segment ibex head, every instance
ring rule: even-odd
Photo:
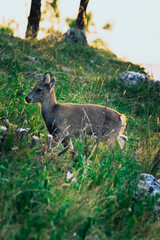
[[[48,96],[52,93],[53,95],[53,91],[52,90],[56,80],[56,79],[54,76],[51,80],[49,74],[46,74],[46,76],[42,76],[38,82],[34,87],[32,91],[27,95],[25,99],[27,103],[38,103],[38,102],[42,103],[44,100],[48,98]]]

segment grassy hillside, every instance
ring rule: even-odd
[[[26,239],[69,240],[74,239],[78,240],[129,239],[159,239],[160,223],[158,219],[158,214],[154,212],[154,202],[152,198],[139,199],[135,201],[133,197],[136,191],[139,174],[143,172],[149,173],[152,158],[158,148],[160,133],[160,89],[148,83],[143,83],[132,86],[127,86],[118,79],[120,73],[126,70],[144,72],[144,69],[137,65],[119,60],[112,52],[85,46],[73,45],[55,40],[27,41],[0,32],[0,101],[0,125],[5,125],[5,119],[9,120],[11,124],[1,147],[0,158],[0,239],[5,240],[11,239],[18,240]],[[127,119],[127,127],[125,133],[129,138],[122,152],[117,145],[110,151],[103,142],[99,146],[97,152],[93,151],[95,140],[86,140],[84,136],[80,139],[73,139],[73,143],[77,153],[75,156],[70,150],[58,158],[57,153],[63,149],[61,145],[53,147],[51,152],[47,152],[46,138],[48,133],[41,116],[39,106],[35,104],[26,104],[24,99],[38,79],[38,74],[46,72],[56,76],[57,80],[55,89],[57,100],[61,102],[89,103],[105,105],[107,95],[109,99],[108,106],[126,115]],[[22,141],[17,136],[16,127],[30,128],[29,138]],[[41,142],[32,149],[28,148],[27,145],[33,135],[41,137]],[[73,175],[74,181],[65,179],[69,170]]]

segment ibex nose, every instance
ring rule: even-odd
[[[31,99],[27,96],[26,95],[25,101],[28,103],[32,102],[31,101]]]

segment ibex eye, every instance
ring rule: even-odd
[[[39,93],[43,91],[43,90],[39,88],[35,91]]]

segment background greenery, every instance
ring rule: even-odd
[[[1,125],[5,125],[4,120],[8,119],[11,123],[8,133],[1,145],[0,160],[0,239],[12,239],[16,240],[29,239],[45,239],[66,240],[74,239],[78,240],[117,239],[159,239],[160,222],[158,220],[158,214],[154,210],[154,199],[145,197],[135,200],[134,195],[137,189],[139,174],[143,172],[149,173],[151,169],[150,165],[154,154],[158,148],[160,132],[159,118],[160,114],[160,97],[159,88],[149,83],[143,83],[132,86],[128,86],[121,82],[118,77],[120,73],[126,70],[144,72],[142,67],[121,60],[108,50],[104,51],[93,46],[82,46],[58,41],[58,36],[54,40],[28,41],[19,39],[12,36],[12,32],[3,29],[0,33],[0,82],[1,89],[0,94],[1,104],[0,109]],[[46,137],[48,133],[41,116],[39,106],[35,104],[25,104],[25,97],[37,81],[39,72],[45,74],[46,72],[56,76],[57,80],[55,89],[58,102],[92,103],[105,105],[107,95],[109,99],[107,105],[126,115],[127,119],[127,127],[125,133],[129,138],[122,152],[117,145],[110,151],[104,143],[100,143],[97,151],[93,152],[95,140],[86,140],[84,136],[80,139],[73,139],[73,143],[77,153],[76,156],[70,151],[58,157],[57,153],[61,151],[62,146],[53,147],[51,152],[47,153]],[[30,129],[29,138],[22,141],[16,136],[16,126]],[[26,148],[33,135],[41,137],[41,142],[32,149]],[[67,181],[66,177],[69,170],[73,174],[73,178]]]

